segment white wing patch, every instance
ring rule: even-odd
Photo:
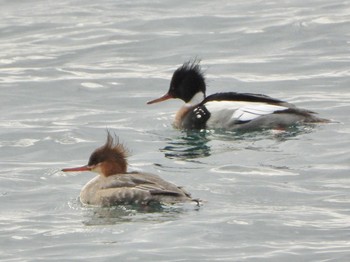
[[[236,121],[250,121],[261,116],[271,114],[278,111],[282,111],[288,109],[288,107],[264,103],[248,102],[242,101],[209,101],[205,105],[211,114],[211,121],[215,122],[224,120],[229,122]]]

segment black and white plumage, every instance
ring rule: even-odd
[[[259,94],[228,92],[205,96],[206,90],[205,78],[198,62],[194,61],[185,63],[174,72],[167,94],[157,99],[147,102],[150,104],[163,101],[172,98],[180,98],[186,103],[178,112],[175,118],[174,125],[179,128],[188,129],[205,129],[250,130],[265,129],[284,128],[298,124],[328,122],[328,120],[316,117],[314,112],[304,109],[297,108],[295,105],[264,95]]]

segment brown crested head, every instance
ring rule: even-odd
[[[99,171],[99,173],[107,177],[111,175],[118,174],[126,173],[127,167],[127,152],[122,144],[120,144],[117,135],[113,138],[109,131],[107,131],[107,139],[106,143],[102,146],[96,149],[91,155],[89,159],[88,166],[93,170]]]

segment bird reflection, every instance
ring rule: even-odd
[[[94,207],[84,208],[84,221],[81,222],[86,226],[107,225],[111,225],[129,222],[146,222],[153,221],[159,223],[178,219],[179,215],[183,213],[188,211],[193,210],[193,206],[179,205],[164,205],[156,204],[151,206],[127,205],[122,205],[111,207]]]
[[[173,159],[175,158],[184,160],[191,159],[200,158],[210,156],[210,146],[206,145],[209,140],[207,137],[207,131],[203,130],[201,131],[183,131],[179,137],[175,138],[171,138],[167,146],[160,150],[165,153],[165,157]]]
[[[300,135],[312,132],[314,125],[303,125],[305,126],[296,125],[283,130],[264,130],[253,132],[229,131],[220,130],[182,131],[180,136],[173,138],[169,138],[169,143],[163,148],[159,150],[164,153],[167,158],[183,160],[191,160],[210,156],[213,151],[218,151],[214,148],[210,148],[214,145],[208,145],[208,142],[213,140],[226,141],[235,141],[237,148],[241,148],[240,144],[247,142],[254,142],[268,139],[280,142],[289,141],[287,140],[296,139]]]

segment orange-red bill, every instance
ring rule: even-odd
[[[152,100],[148,102],[147,103],[147,104],[151,104],[160,102],[173,98],[173,96],[168,93],[163,96],[159,98]]]
[[[86,171],[91,171],[91,167],[90,167],[86,165],[84,166],[72,168],[66,168],[61,170],[61,171],[66,172],[71,172]]]

